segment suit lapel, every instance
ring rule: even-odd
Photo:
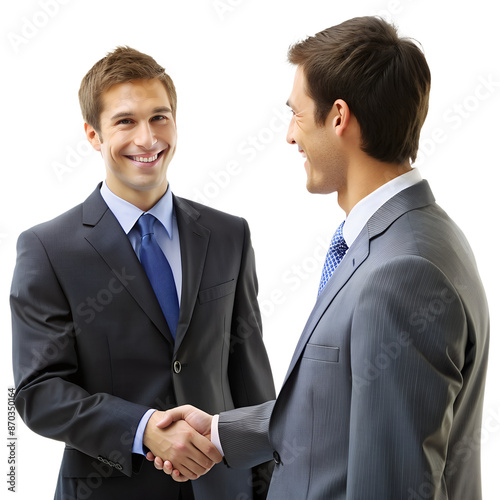
[[[179,322],[177,327],[174,356],[181,343],[189,326],[198,295],[206,258],[210,236],[210,230],[196,221],[200,216],[199,212],[191,205],[181,198],[174,197],[174,204],[177,220],[181,250],[182,270],[182,288],[180,306]]]
[[[173,343],[173,339],[169,331],[168,326],[146,274],[137,257],[126,235],[115,217],[101,197],[98,187],[83,204],[83,224],[90,228],[84,237],[100,255],[107,264],[113,274],[123,285],[168,341]]]
[[[340,290],[345,286],[353,274],[369,255],[370,247],[370,240],[384,232],[395,220],[408,211],[425,206],[435,201],[427,181],[424,180],[402,191],[386,202],[370,219],[352,245],[343,260],[336,269],[317,301],[310,315],[299,340],[283,383],[287,381],[317,325],[323,315]]]
[[[325,312],[338,293],[346,284],[356,270],[368,256],[369,252],[369,241],[367,237],[367,229],[365,227],[342,261],[338,266],[317,300],[305,326],[294,353],[287,373],[284,382],[285,383],[301,355],[304,348],[318,323]]]

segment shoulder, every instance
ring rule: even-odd
[[[363,266],[364,288],[368,290],[368,295],[376,290],[379,297],[381,289],[386,289],[388,295],[396,294],[415,294],[416,290],[426,290],[431,293],[448,293],[447,290],[457,296],[462,289],[461,283],[473,283],[479,285],[480,281],[472,251],[463,233],[453,221],[437,204],[433,203],[428,206],[408,211],[396,219],[382,232],[371,238],[369,244],[369,256]]]
[[[453,309],[456,319],[464,317],[464,304],[468,304],[468,308],[479,311],[484,309],[480,299],[483,295],[482,285],[472,251],[463,233],[448,215],[436,203],[425,207],[409,211],[397,219],[382,233],[374,237],[370,242],[369,256],[363,267],[363,281],[359,290],[359,304],[363,304],[361,309],[370,303],[375,315],[384,308],[398,315],[410,314],[410,320],[431,308],[440,311]]]
[[[174,203],[176,210],[178,216],[180,211],[183,215],[191,220],[195,220],[200,223],[210,228],[228,228],[234,230],[248,230],[248,223],[241,217],[233,215],[227,213],[207,206],[184,198],[174,196]]]
[[[370,237],[370,254],[372,258],[378,258],[383,263],[392,258],[410,256],[420,257],[439,267],[447,268],[451,265],[473,263],[473,254],[465,235],[456,224],[439,205],[433,203],[426,206],[410,210],[402,214],[389,224],[383,231]]]
[[[99,185],[93,193],[83,202],[66,211],[52,219],[34,226],[22,232],[18,241],[31,237],[35,237],[42,241],[51,242],[57,244],[58,241],[71,239],[80,231],[85,223],[86,218],[90,220],[90,224],[93,224],[92,219],[98,220],[107,209],[107,206],[99,193]]]
[[[68,231],[73,232],[76,226],[77,221],[81,223],[82,215],[82,205],[78,205],[54,218],[48,221],[36,225],[22,232],[20,236],[20,239],[27,237],[29,235],[34,235],[41,240],[50,239],[56,239],[68,234]]]

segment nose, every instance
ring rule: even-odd
[[[294,118],[292,116],[288,129],[286,139],[288,143],[292,145],[295,144],[295,141],[293,137],[294,122]]]
[[[146,122],[141,124],[137,127],[136,132],[134,139],[134,144],[147,150],[151,148],[157,141],[157,139],[149,123],[150,122]]]

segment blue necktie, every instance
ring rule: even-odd
[[[348,249],[348,247],[343,237],[343,228],[345,221],[340,224],[333,237],[327,253],[319,286],[318,295],[319,296],[336,268],[339,265]]]
[[[140,261],[144,268],[157,298],[171,332],[174,339],[179,318],[179,303],[173,274],[170,266],[154,235],[153,225],[156,219],[152,214],[144,214],[138,219],[137,223],[141,236],[141,245],[139,255]]]

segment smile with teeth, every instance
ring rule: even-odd
[[[156,161],[159,156],[161,153],[162,152],[155,154],[156,155],[150,157],[134,156],[127,156],[134,161],[138,162],[149,163]]]

